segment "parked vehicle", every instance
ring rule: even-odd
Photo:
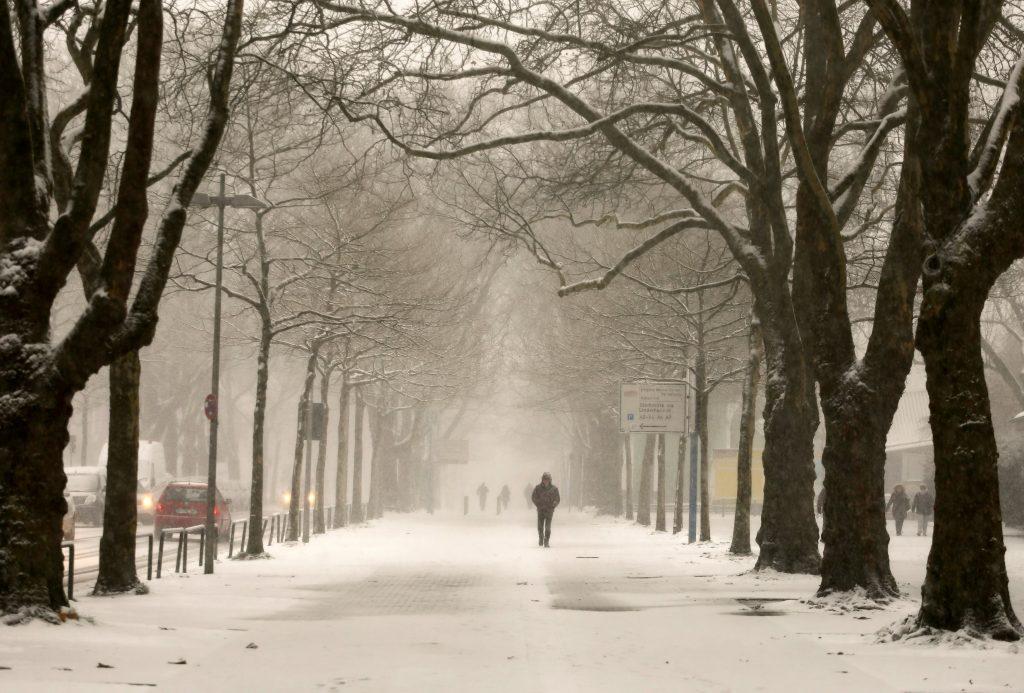
[[[65,498],[67,505],[67,510],[62,520],[63,538],[64,541],[73,541],[75,537],[75,529],[77,517],[77,509],[73,498],[69,495],[65,493]]]
[[[183,480],[177,480],[169,483],[164,487],[155,506],[154,521],[156,533],[168,528],[180,528],[198,525],[205,523],[208,485],[204,482]],[[229,504],[217,489],[215,500],[214,514],[218,521],[218,529],[220,537],[226,537],[231,521]]]
[[[102,525],[106,491],[106,469],[102,467],[94,467],[81,466],[64,468],[67,479],[65,490],[65,495],[72,499],[77,510],[77,516],[79,520],[97,526]]]

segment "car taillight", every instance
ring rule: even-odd
[[[213,513],[215,515],[213,516],[218,516],[220,513],[220,508],[216,506],[215,505]]]

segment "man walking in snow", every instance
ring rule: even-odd
[[[534,486],[528,482],[524,488],[524,497],[528,508],[532,507],[532,493]]]
[[[554,510],[560,502],[559,490],[553,485],[550,473],[546,472],[542,476],[541,483],[534,488],[531,497],[532,503],[536,506],[538,519],[538,528],[539,546],[549,547],[552,520]]]
[[[510,499],[510,490],[507,484],[504,484],[498,496],[497,509],[497,515],[501,513],[503,509],[507,509]]]
[[[934,509],[934,498],[925,485],[920,485],[920,491],[915,494],[912,505],[912,511],[918,515],[918,536],[927,536],[927,531],[929,518]]]
[[[896,532],[898,536],[902,534],[903,525],[910,506],[910,501],[902,485],[896,485],[887,503],[887,509],[891,510],[895,522]]]
[[[476,491],[479,499],[479,506],[481,511],[485,510],[487,497],[489,490],[485,482],[482,482]]]

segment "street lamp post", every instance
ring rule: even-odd
[[[225,209],[229,207],[253,209],[262,209],[268,207],[265,203],[250,195],[225,196],[225,174],[221,173],[219,181],[219,196],[212,196],[197,192],[193,197],[192,206],[201,207],[217,206],[218,210],[218,221],[215,278],[214,325],[211,379],[211,391],[206,400],[206,413],[210,421],[209,440],[207,501],[206,505],[204,574],[213,574],[218,537],[215,512],[216,506],[217,471],[217,452],[219,417],[218,407],[221,334],[221,320],[224,226]]]

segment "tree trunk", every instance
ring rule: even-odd
[[[327,448],[326,444],[327,424],[329,420],[329,412],[328,403],[330,384],[330,372],[325,372],[321,379],[321,395],[320,400],[323,404],[322,440],[319,441],[315,477],[315,497],[313,517],[313,534],[321,534],[325,532],[324,508],[325,507],[324,492]]]
[[[988,288],[977,292],[967,277],[941,278],[949,283],[942,288],[934,278],[926,290],[919,319],[917,344],[925,360],[935,461],[935,506],[933,535],[917,625],[953,631],[963,629],[998,639],[1019,640],[1024,632],[1011,604],[1005,563],[997,469],[997,453],[981,351],[980,318]],[[956,287],[956,278],[969,286]]]
[[[264,492],[265,440],[265,426],[267,395],[269,380],[269,363],[272,339],[272,334],[268,320],[263,320],[257,356],[257,372],[254,411],[253,416],[252,461],[249,519],[249,528],[245,553],[251,556],[261,556],[264,552],[262,525]]]
[[[644,434],[644,451],[641,464],[641,472],[637,510],[637,522],[644,526],[649,526],[651,522],[650,515],[651,506],[652,484],[651,476],[656,442],[653,434]]]
[[[675,503],[673,525],[673,534],[677,534],[681,532],[683,527],[684,519],[685,492],[686,486],[686,448],[688,436],[684,435],[680,435],[678,443],[677,458],[677,481],[675,491]]]
[[[633,471],[632,458],[631,433],[624,433],[624,440],[625,468],[625,516],[626,520],[634,520],[633,491]]]
[[[338,441],[336,469],[335,508],[333,523],[335,529],[345,526],[348,520],[348,444],[349,404],[349,389],[347,373],[343,371],[339,399]]]
[[[110,402],[107,472],[107,487],[104,505],[102,536],[100,542],[99,569],[94,594],[111,594],[145,590],[138,579],[136,571],[137,493],[138,483],[139,399],[141,368],[138,350],[117,358],[109,368]]]
[[[0,613],[21,613],[56,620],[52,611],[67,605],[63,587],[62,520],[67,508],[63,495],[66,479],[63,469],[63,450],[69,440],[68,429],[73,391],[57,391],[49,383],[37,382],[30,364],[47,346],[41,340],[49,328],[44,309],[40,309],[44,320],[35,330],[25,330],[25,321],[0,309],[0,334],[7,335],[0,342],[0,392],[4,393],[6,406],[0,407]],[[23,334],[20,339],[9,334]]]
[[[756,569],[772,568],[781,572],[819,574],[818,530],[814,512],[814,432],[817,426],[817,415],[811,377],[804,356],[794,318],[788,321],[773,315],[771,320],[764,317],[778,310],[759,297],[756,307],[764,336],[767,371],[764,414],[765,448],[763,454],[765,485],[761,524],[756,539],[760,549]],[[792,306],[788,305],[788,315],[792,318]]]
[[[755,428],[756,405],[760,376],[761,355],[763,347],[758,320],[752,314],[750,325],[748,362],[742,389],[742,406],[737,461],[737,490],[733,534],[730,553],[747,556],[751,553],[750,534],[750,514],[752,495],[752,457]]]
[[[353,457],[352,480],[352,496],[350,516],[350,522],[354,524],[362,523],[365,519],[363,509],[363,430],[365,405],[361,391],[356,388],[355,395],[355,407],[353,427]]]
[[[702,348],[697,358],[695,406],[697,411],[695,422],[699,439],[700,471],[700,524],[699,541],[711,541],[709,484],[710,468],[708,449],[709,445],[708,408],[709,392],[707,379],[706,362]]]
[[[308,434],[306,428],[307,417],[306,412],[310,405],[312,398],[312,391],[315,379],[317,355],[315,349],[308,358],[304,385],[298,406],[297,419],[297,430],[292,469],[287,540],[292,541],[298,541],[302,517],[302,506],[299,504],[308,502],[302,496],[303,458],[304,445],[309,444],[307,440]]]
[[[657,465],[656,517],[655,524],[656,531],[666,531],[666,507],[665,509],[666,494],[665,434],[658,434]]]
[[[373,519],[377,518],[376,511],[379,495],[379,471],[378,466],[380,450],[380,404],[379,406],[370,409],[369,417],[370,421],[370,440],[371,450],[369,464],[370,477],[368,491],[366,519]]]

